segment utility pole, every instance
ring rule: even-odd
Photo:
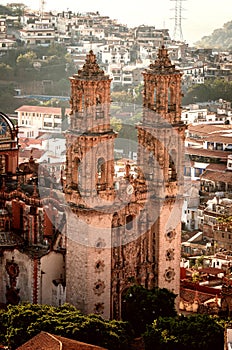
[[[174,19],[175,23],[174,27],[173,38],[175,41],[179,41],[183,42],[184,41],[183,37],[182,28],[182,9],[183,11],[182,2],[187,0],[169,0],[171,1],[175,1],[175,8],[173,9],[171,9],[175,11],[175,13],[174,18],[171,19]]]

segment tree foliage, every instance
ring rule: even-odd
[[[216,48],[230,50],[232,47],[232,21],[228,21],[230,22],[225,23],[222,28],[215,29],[212,33],[212,34],[208,36],[204,36],[201,40],[196,42],[197,47],[210,48]]]
[[[117,117],[112,117],[110,121],[110,123],[114,131],[119,132],[121,130],[122,126],[122,124],[121,119],[115,118]]]
[[[0,104],[1,112],[3,112],[7,114],[10,113],[14,113],[15,109],[22,105],[22,100],[16,99],[14,99],[15,92],[13,86],[11,85],[6,86],[6,85],[1,86],[0,84]]]
[[[44,331],[76,340],[105,347],[113,350],[128,349],[128,345],[130,338],[130,331],[127,323],[119,321],[106,321],[100,316],[92,314],[87,316],[84,315],[74,307],[67,304],[60,307],[55,307],[46,305],[26,304],[22,304],[15,306],[9,306],[7,310],[0,313],[0,342],[11,347],[14,349],[27,341],[40,332]]]
[[[45,94],[57,96],[68,96],[70,92],[70,84],[68,78],[74,74],[76,70],[75,66],[65,48],[63,45],[54,44],[49,47],[36,46],[35,48],[29,50],[25,47],[17,48],[10,50],[0,58],[0,83],[3,87],[0,93],[1,110],[7,114],[14,113],[15,109],[19,107],[20,103],[25,103],[25,101],[13,98],[15,96],[14,87],[20,88],[23,94],[27,93],[28,89],[28,86],[33,87],[34,85],[34,91],[30,90],[31,94],[40,94],[37,88],[39,85],[41,91]],[[25,104],[32,104],[32,100],[27,103]],[[10,83],[10,89],[6,88]],[[43,83],[48,80],[48,84]],[[67,107],[70,107],[67,102]]]
[[[228,82],[223,79],[218,79],[214,80],[209,80],[204,83],[206,84],[201,84],[192,86],[183,99],[183,104],[189,104],[197,102],[215,101],[221,98],[226,100],[232,102],[232,93],[231,95],[232,87],[232,82]]]
[[[126,293],[123,299],[123,320],[128,321],[132,326],[136,334],[139,335],[145,331],[147,324],[151,324],[153,321],[161,316],[168,316],[172,317],[176,316],[175,306],[174,304],[176,296],[175,294],[164,288],[154,288],[150,290],[138,285],[134,285],[129,288]]]
[[[224,346],[224,325],[219,318],[206,315],[182,316],[167,318],[160,317],[159,319],[154,321],[152,325],[148,326],[146,331],[143,336],[145,346],[145,350],[187,350],[202,350],[200,349],[208,350],[212,349],[223,350]]]

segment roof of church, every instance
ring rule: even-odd
[[[74,340],[59,336],[53,335],[49,333],[45,332],[41,332],[27,342],[16,349],[17,350],[72,350],[107,350],[104,348],[93,345],[88,344]]]

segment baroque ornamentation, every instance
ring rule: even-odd
[[[165,270],[165,272],[164,276],[166,280],[166,281],[170,282],[174,279],[175,273],[174,269],[169,267],[169,268]]]
[[[104,265],[104,260],[100,260],[100,259],[96,261],[95,266],[95,270],[96,272],[100,272],[104,271],[105,263]]]
[[[104,292],[105,286],[105,285],[104,281],[103,281],[99,279],[98,279],[97,283],[96,281],[93,288],[94,292],[96,295],[100,295]]]

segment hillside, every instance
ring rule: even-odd
[[[211,35],[202,37],[202,39],[196,42],[194,45],[203,48],[215,48],[227,50],[232,50],[232,21],[225,23],[222,28],[216,29],[213,31]]]

